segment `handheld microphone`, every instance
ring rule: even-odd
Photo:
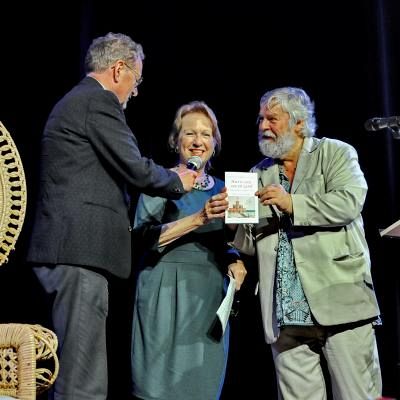
[[[365,122],[364,126],[367,131],[375,131],[387,128],[399,128],[400,126],[400,116],[391,116],[393,117],[381,118],[377,118],[377,117],[369,119]]]
[[[189,158],[186,165],[187,169],[191,170],[196,171],[200,169],[202,165],[202,161],[201,157],[197,156],[193,156]]]

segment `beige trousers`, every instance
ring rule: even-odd
[[[335,333],[330,333],[328,328],[315,328],[324,333],[322,343],[321,336],[315,340],[321,344],[319,352],[317,346],[310,345],[309,337],[304,341],[308,344],[301,344],[303,336],[295,336],[300,344],[286,350],[279,341],[272,345],[279,395],[279,399],[290,400],[327,400],[327,390],[321,365],[320,357],[325,357],[331,380],[333,396],[335,400],[369,400],[376,399],[381,396],[382,388],[381,373],[374,329],[371,323]],[[288,341],[282,338],[284,345],[287,345]],[[280,333],[285,333],[285,329]]]

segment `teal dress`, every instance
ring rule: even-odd
[[[135,238],[134,243],[139,243],[136,253],[138,273],[136,284],[132,339],[132,369],[133,395],[145,400],[213,400],[219,398],[224,379],[227,361],[229,326],[222,338],[215,338],[212,334],[216,313],[225,293],[224,286],[226,271],[224,224],[223,220],[215,220],[209,224],[201,227],[160,249],[157,247],[161,224],[177,220],[200,210],[208,198],[219,192],[225,184],[214,177],[215,185],[209,190],[193,190],[178,200],[172,200],[144,195],[140,197],[136,213],[134,234]]]

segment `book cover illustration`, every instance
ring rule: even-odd
[[[259,219],[258,214],[258,207],[259,199],[253,194],[258,190],[257,177],[257,173],[243,172],[225,172],[225,184],[227,188],[229,207],[225,214],[225,223],[258,223]]]

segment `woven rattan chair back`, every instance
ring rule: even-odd
[[[36,399],[36,395],[43,392],[51,387],[57,377],[59,368],[58,358],[56,354],[58,343],[56,335],[50,330],[39,325],[19,324],[12,323],[10,324],[0,324],[0,395],[13,397],[22,400],[32,400]]]
[[[0,120],[0,266],[8,261],[8,256],[11,250],[14,250],[16,242],[21,231],[25,216],[27,199],[25,175],[21,159],[15,144],[10,134]]]

